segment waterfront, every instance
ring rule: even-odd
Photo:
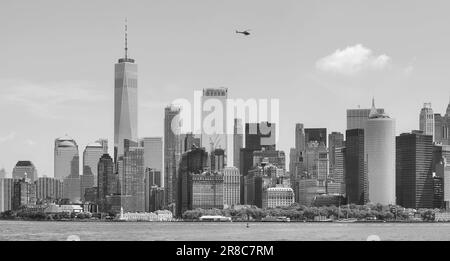
[[[395,240],[423,240],[450,241],[450,223],[444,223],[332,223],[251,223],[248,229],[245,223],[226,223],[174,222],[170,223],[160,222],[48,222],[26,221],[0,221],[0,240],[6,240],[57,241],[67,240],[69,236],[75,235],[84,241],[170,241],[281,241],[289,240],[298,241],[310,240],[317,241],[325,240],[338,241],[344,240],[357,241],[365,241],[369,235],[377,235],[382,240],[390,241]]]

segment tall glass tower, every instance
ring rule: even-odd
[[[375,107],[374,100],[372,103],[372,108],[364,130],[364,141],[365,161],[367,165],[369,195],[369,202],[387,205],[396,203],[396,193],[395,189],[396,177],[396,154],[395,131],[395,120],[384,114],[380,114]]]
[[[115,87],[114,94],[115,98],[114,105],[114,160],[117,164],[118,157],[124,155],[124,140],[126,139],[134,141],[138,141],[137,126],[138,113],[137,108],[137,65],[134,60],[128,57],[127,32],[127,25],[125,25],[125,57],[118,60],[118,63],[115,64]]]
[[[55,139],[54,154],[54,177],[58,179],[62,180],[69,176],[74,177],[79,177],[79,167],[78,165],[79,161],[79,157],[78,146],[74,139],[67,136]]]

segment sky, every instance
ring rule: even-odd
[[[68,135],[77,141],[81,156],[85,146],[99,138],[108,138],[111,150],[113,139],[113,112],[114,65],[124,54],[124,19],[128,18],[129,56],[135,59],[139,68],[138,93],[138,132],[140,137],[163,136],[164,107],[179,98],[192,99],[194,89],[228,87],[230,98],[280,99],[280,128],[278,148],[289,154],[289,148],[294,146],[295,123],[304,123],[306,128],[326,127],[329,133],[333,131],[346,132],[346,108],[369,108],[373,96],[378,107],[382,107],[396,122],[397,134],[419,128],[419,113],[424,102],[431,102],[435,113],[444,113],[450,98],[450,17],[448,13],[450,2],[400,0],[396,1],[330,0],[282,0],[278,1],[256,0],[191,0],[113,1],[100,0],[82,1],[32,0],[22,1],[3,0],[0,6],[0,22],[2,30],[0,45],[0,164],[10,175],[17,160],[31,160],[37,167],[39,176],[53,176],[53,148],[55,138]],[[236,34],[235,30],[252,29],[249,37]]]

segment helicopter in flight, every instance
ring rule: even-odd
[[[242,34],[246,36],[250,35],[250,32],[248,32],[252,30],[238,31],[236,29],[236,34]]]

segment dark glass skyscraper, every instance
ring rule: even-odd
[[[363,204],[367,203],[368,199],[368,179],[365,165],[364,160],[364,129],[353,129],[346,131],[346,138],[345,161],[345,176],[346,192],[347,200],[349,204]]]
[[[107,211],[106,200],[107,196],[113,195],[118,193],[117,184],[117,176],[114,172],[114,167],[113,160],[109,154],[104,154],[100,159],[98,165],[98,182],[97,193],[99,208],[100,211]]]
[[[397,204],[407,208],[433,208],[433,179],[432,172],[433,150],[433,136],[414,132],[412,133],[406,133],[396,137],[396,192]]]

